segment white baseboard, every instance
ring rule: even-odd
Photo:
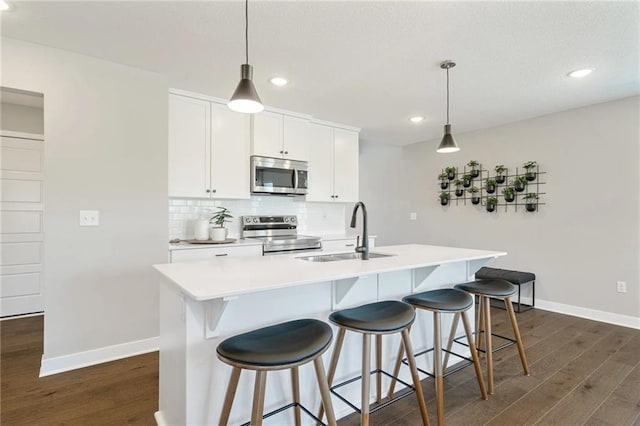
[[[569,315],[588,319],[617,325],[636,329],[640,329],[640,318],[631,316],[613,313],[581,307],[542,300],[536,300],[535,304],[535,308]]]
[[[102,363],[156,351],[159,349],[159,337],[151,338],[130,342],[62,356],[49,358],[43,358],[41,364],[40,377],[46,376]]]
[[[164,417],[163,412],[159,410],[154,413],[154,418],[158,426],[169,426],[168,421],[167,423]]]

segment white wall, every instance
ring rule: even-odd
[[[43,93],[45,117],[45,255],[44,259],[46,302],[43,368],[46,362],[54,360],[64,369],[65,356],[86,352],[87,357],[70,357],[69,364],[82,359],[90,363],[103,354],[99,349],[111,345],[125,345],[108,351],[110,357],[125,354],[129,349],[148,350],[158,336],[158,288],[152,264],[166,262],[168,234],[167,201],[167,134],[168,84],[165,77],[120,65],[39,45],[2,38],[2,86]],[[100,210],[100,226],[79,228],[78,219],[80,209]]]
[[[43,110],[39,108],[35,108],[31,107],[3,102],[0,107],[0,114],[1,118],[0,123],[0,128],[6,130],[38,134],[43,134],[44,128]]]
[[[638,260],[640,256],[639,238],[640,98],[635,97],[558,113],[494,128],[456,135],[461,152],[446,155],[434,153],[439,140],[411,145],[403,149],[403,185],[412,188],[399,197],[400,184],[380,185],[380,179],[361,178],[361,193],[378,195],[372,215],[387,216],[397,211],[397,203],[408,207],[400,214],[400,235],[405,235],[404,241],[505,250],[510,254],[492,263],[493,266],[534,272],[537,276],[536,299],[543,301],[622,315],[634,322],[640,317],[640,304]],[[514,168],[529,160],[537,160],[543,172],[547,170],[544,201],[538,213],[499,211],[492,215],[475,206],[441,207],[437,198],[439,190],[436,178],[441,169],[449,165],[462,167],[473,158],[489,168],[501,163]],[[380,167],[384,154],[373,157],[364,152],[361,158],[361,169]],[[616,293],[617,280],[628,282],[628,294]],[[379,224],[370,231],[381,235],[387,231]],[[418,221],[408,220],[409,211],[418,212]],[[395,166],[392,173],[401,173]]]

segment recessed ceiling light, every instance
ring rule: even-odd
[[[592,68],[584,68],[586,69],[581,69],[575,70],[567,74],[569,76],[567,77],[576,78],[582,78],[592,73],[595,70]]]
[[[0,0],[0,11],[8,11],[12,9],[12,5],[6,0]]]
[[[413,123],[419,123],[423,121],[424,121],[425,118],[422,116],[413,116],[412,118],[411,116],[409,120]]]
[[[270,79],[270,81],[271,83],[276,86],[284,86],[288,84],[289,80],[283,77],[274,77]]]

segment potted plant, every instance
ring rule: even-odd
[[[225,222],[226,223],[231,221],[227,220],[233,218],[228,209],[224,207],[218,207],[218,211],[213,214],[209,221],[211,225],[215,225],[210,229],[211,240],[216,241],[223,241],[227,238],[228,230],[224,226]]]
[[[503,165],[498,165],[495,167],[495,171],[497,174],[495,181],[500,184],[504,183],[506,178],[505,173],[508,169]]]
[[[529,212],[533,212],[537,210],[538,199],[538,195],[535,193],[528,193],[522,197],[525,201],[526,205],[526,210]]]
[[[442,191],[439,196],[441,205],[444,206],[448,205],[450,196],[450,193],[448,192]]]
[[[480,203],[480,198],[479,189],[476,187],[474,186],[466,190],[471,194],[471,200],[472,204],[476,205]]]
[[[515,191],[520,192],[524,191],[526,187],[527,183],[527,180],[525,176],[517,176],[513,182],[513,184]]]
[[[505,201],[509,202],[513,202],[515,199],[515,190],[512,186],[508,186],[504,188],[503,187],[502,193],[505,199]]]
[[[485,181],[485,189],[487,193],[492,194],[496,191],[496,180],[491,178],[487,178]]]
[[[457,171],[455,167],[450,166],[445,168],[445,172],[447,175],[448,180],[450,180],[450,181],[455,179]]]
[[[527,181],[532,181],[536,179],[536,171],[534,170],[537,166],[537,162],[535,161],[529,161],[525,163],[524,162],[523,167],[526,171],[525,176]]]
[[[494,212],[496,209],[497,203],[498,201],[496,197],[488,197],[486,200],[486,211],[489,212]]]
[[[440,181],[440,186],[442,190],[444,190],[448,188],[449,184],[447,176],[447,173],[444,172],[437,176]]]
[[[463,185],[465,188],[469,188],[471,186],[472,178],[471,174],[465,174],[462,179],[463,183]]]
[[[457,197],[461,197],[464,193],[463,184],[465,182],[461,181],[463,180],[457,179],[454,181],[455,189],[455,194]]]
[[[480,174],[480,165],[477,161],[473,160],[471,160],[468,164],[467,162],[467,166],[471,167],[471,169],[470,173],[473,178],[477,178]]]

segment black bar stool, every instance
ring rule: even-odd
[[[220,343],[217,348],[218,359],[233,367],[220,418],[219,425],[227,425],[242,368],[256,371],[251,421],[245,425],[259,426],[265,418],[290,408],[294,408],[296,425],[301,425],[301,410],[323,425],[321,421],[300,404],[299,398],[298,367],[313,360],[323,406],[327,413],[328,425],[333,426],[337,424],[331,401],[328,384],[321,356],[329,347],[333,334],[330,326],[324,322],[312,319],[301,319],[259,329],[229,338]],[[293,396],[294,402],[263,416],[266,379],[267,371],[291,369]]]
[[[479,309],[482,314],[479,320],[480,325],[476,324],[476,332],[484,334],[485,350],[487,369],[488,388],[489,394],[494,394],[493,365],[493,355],[490,307],[490,298],[502,299],[509,316],[519,354],[525,375],[530,375],[530,373],[523,345],[513,307],[510,298],[516,291],[516,287],[508,281],[496,279],[494,280],[476,280],[471,282],[455,285],[454,287],[479,297]]]
[[[455,289],[439,289],[410,295],[403,298],[404,302],[408,303],[415,309],[423,309],[433,313],[434,336],[434,348],[423,351],[413,355],[416,357],[434,350],[433,369],[433,374],[423,370],[419,370],[435,378],[437,406],[437,417],[439,426],[444,424],[444,395],[443,370],[446,366],[447,360],[443,364],[442,357],[441,314],[446,313],[456,314],[452,327],[457,327],[457,318],[459,314],[462,318],[465,332],[469,344],[472,360],[450,351],[450,347],[446,351],[447,355],[450,353],[473,363],[482,399],[487,399],[487,394],[485,388],[477,352],[473,340],[473,334],[467,316],[467,312],[473,304],[473,297],[464,291]],[[399,351],[393,375],[397,377],[403,358],[403,349],[401,345]],[[395,383],[393,379],[389,391],[389,397],[393,394]],[[452,372],[458,371],[459,368],[451,371]]]
[[[331,392],[361,414],[361,425],[365,426],[369,424],[370,411],[374,412],[413,392],[408,392],[401,396],[378,406],[371,411],[369,405],[370,383],[370,374],[376,374],[377,403],[382,403],[381,375],[392,376],[382,370],[382,336],[386,334],[401,333],[403,345],[408,357],[408,361],[413,381],[413,386],[417,399],[424,425],[429,425],[428,414],[413,354],[409,333],[409,329],[415,319],[415,310],[409,305],[400,301],[382,301],[368,304],[354,308],[337,311],[330,315],[329,320],[339,328],[337,337],[328,372],[329,387],[332,384],[346,331],[350,330],[362,334],[363,338],[362,365],[362,372],[361,376],[330,387]],[[362,378],[361,397],[361,405],[360,410],[337,393],[335,389]],[[370,371],[370,339],[373,334],[376,338],[376,370]],[[322,408],[318,416],[322,419]],[[403,382],[407,387],[412,386]]]

